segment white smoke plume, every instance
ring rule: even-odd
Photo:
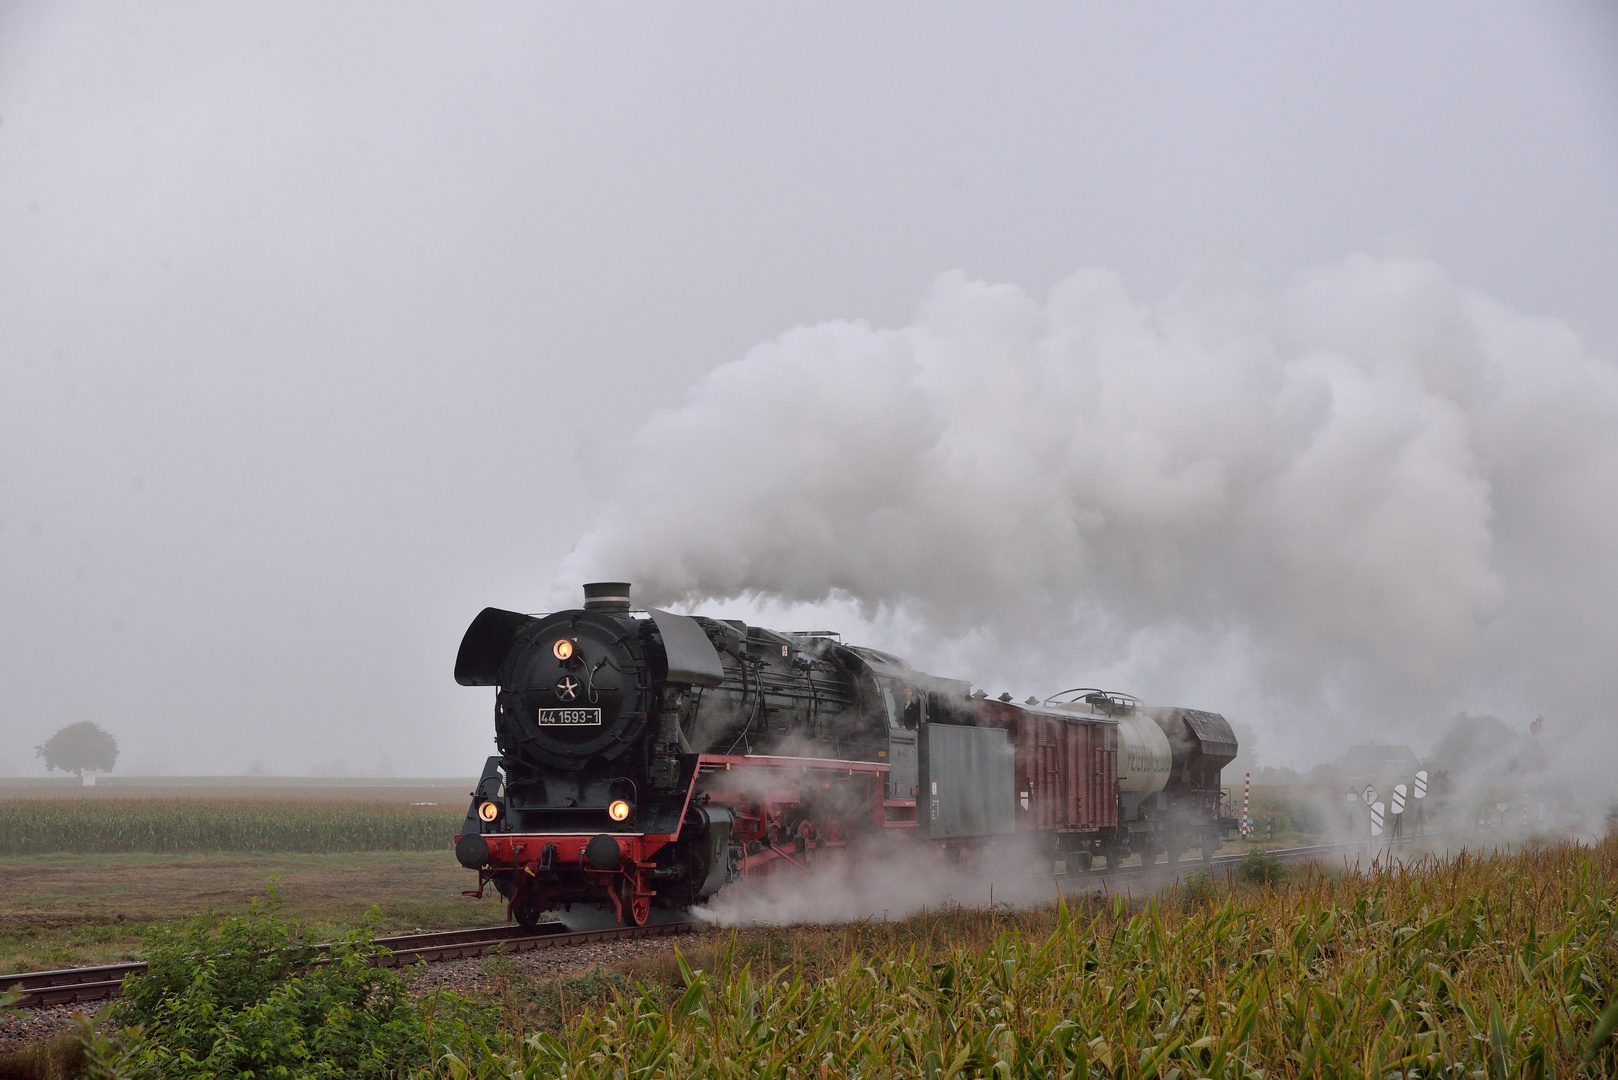
[[[1042,303],[1018,288],[941,275],[908,326],[883,330],[855,320],[796,328],[717,368],[635,433],[619,459],[599,464],[602,511],[559,570],[553,601],[573,605],[582,580],[631,580],[642,604],[828,605],[864,619],[868,643],[910,650],[921,667],[1028,694],[1102,682],[1151,698],[1231,711],[1301,753],[1300,732],[1330,747],[1371,735],[1415,736],[1463,708],[1575,727],[1605,720],[1617,696],[1618,372],[1558,320],[1523,315],[1453,281],[1432,261],[1356,255],[1271,288],[1241,265],[1215,265],[1161,303],[1137,301],[1111,271],[1084,269],[1058,284]]]

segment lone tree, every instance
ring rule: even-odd
[[[85,771],[112,772],[118,753],[117,740],[92,721],[81,721],[61,728],[43,744],[36,747],[36,757],[43,757],[48,770],[58,770],[75,773],[81,777]]]

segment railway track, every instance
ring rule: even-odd
[[[1249,855],[1244,851],[1216,856],[1209,860],[1189,858],[1179,861],[1086,870],[1072,870],[1054,875],[1060,886],[1109,888],[1113,883],[1137,880],[1148,881],[1154,886],[1171,883],[1182,875],[1204,870],[1234,869]],[[1379,842],[1372,852],[1364,840],[1265,849],[1266,853],[1284,864],[1293,865],[1311,863],[1335,856],[1344,856],[1350,861],[1369,862],[1372,857],[1385,860],[1416,844],[1429,844],[1441,838],[1442,834],[1430,833],[1422,837],[1409,837]]]
[[[1176,862],[1144,863],[1139,865],[1087,870],[1070,870],[1055,876],[1066,881],[1107,881],[1144,875],[1174,875],[1208,869],[1230,868],[1238,865],[1250,854],[1246,851],[1214,856],[1211,860],[1188,858]],[[1359,856],[1368,852],[1365,841],[1348,841],[1295,847],[1265,849],[1267,854],[1286,864],[1299,864],[1312,862],[1334,855]],[[1398,847],[1383,844],[1375,854],[1384,858]],[[1398,844],[1404,844],[1416,838],[1408,838]]]
[[[671,935],[692,931],[693,923],[683,921],[640,927],[622,926],[583,931],[568,931],[559,924],[542,924],[533,931],[514,924],[453,931],[421,933],[378,938],[374,942],[386,950],[383,966],[401,966],[421,961],[434,962],[496,953],[516,953],[603,941]],[[14,991],[20,995],[15,1004],[28,1008],[108,999],[119,995],[124,977],[146,971],[146,962],[134,962],[0,976],[0,997]],[[1233,867],[1248,855],[1244,852],[1215,856],[1211,861],[1191,860],[1058,873],[1054,876],[1064,884],[1106,887],[1117,881],[1174,877],[1201,869]],[[1272,849],[1268,852],[1283,863],[1305,863],[1338,854],[1356,854],[1367,850],[1364,841],[1357,841]]]
[[[402,966],[420,961],[435,962],[496,953],[510,954],[604,941],[672,935],[691,930],[690,922],[675,922],[637,927],[622,926],[582,931],[568,931],[560,924],[543,924],[531,930],[513,924],[453,931],[420,933],[376,938],[374,943],[386,950],[381,962],[383,966]],[[19,995],[15,1004],[28,1008],[101,1000],[119,996],[124,977],[145,972],[146,962],[134,962],[4,975],[0,975],[0,997],[14,991]]]

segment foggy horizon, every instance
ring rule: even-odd
[[[1223,713],[1249,731],[1259,763],[1305,769],[1372,738],[1428,752],[1454,714],[1494,715],[1518,731],[1537,715],[1580,743],[1581,783],[1612,763],[1618,562],[1618,13],[1569,0],[1545,5],[1376,5],[1354,10],[1031,7],[516,9],[6,5],[0,17],[0,776],[46,775],[33,749],[64,724],[93,719],[120,741],[119,774],[473,776],[492,749],[492,694],[453,683],[459,636],[484,605],[534,611],[565,603],[582,579],[631,580],[637,598],[797,631],[813,624],[1017,698],[1091,684]]]

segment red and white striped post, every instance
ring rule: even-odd
[[[1243,814],[1241,831],[1244,837],[1250,837],[1252,833],[1250,811],[1251,781],[1251,772],[1245,773]]]

